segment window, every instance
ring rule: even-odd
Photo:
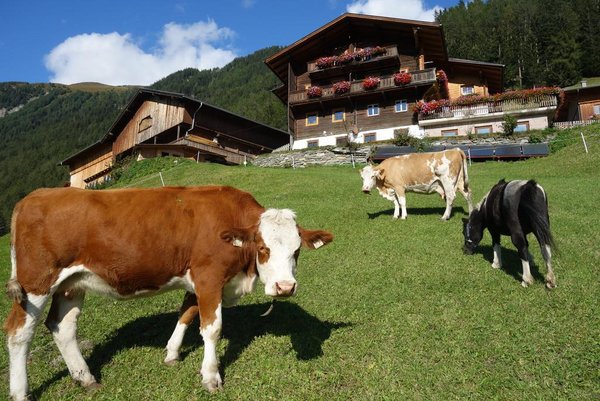
[[[474,87],[471,85],[464,85],[462,86],[461,87],[461,95],[469,95],[474,94]]]
[[[516,128],[515,126],[514,132],[524,132],[529,131],[529,122],[527,121],[523,122],[518,122]]]
[[[488,126],[483,126],[475,127],[475,133],[478,134],[491,134],[493,130],[492,126],[490,125]]]
[[[375,116],[379,115],[379,108],[378,104],[372,104],[367,106],[367,115],[370,116]]]
[[[318,114],[316,113],[308,113],[306,117],[306,126],[311,126],[318,125]]]
[[[450,129],[448,130],[442,130],[442,136],[446,137],[449,136],[458,136],[458,129]]]
[[[374,133],[367,133],[365,134],[364,135],[364,142],[367,143],[376,141],[376,134]]]
[[[593,106],[593,114],[596,115],[600,115],[600,104],[597,104]]]
[[[338,110],[333,110],[332,115],[332,122],[336,123],[337,122],[341,122],[345,121],[345,110],[343,109],[336,109]]]
[[[395,103],[395,112],[406,112],[408,109],[408,104],[406,99],[401,99],[403,100],[397,100]]]
[[[318,140],[311,140],[307,141],[307,148],[317,148],[318,146]]]

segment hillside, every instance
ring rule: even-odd
[[[163,365],[164,348],[177,321],[182,292],[129,301],[117,301],[87,294],[77,333],[83,354],[103,387],[91,393],[73,383],[50,335],[43,327],[38,327],[28,365],[33,396],[39,401],[84,399],[94,401],[123,399],[140,400],[266,400],[313,401],[324,400],[592,400],[597,398],[600,325],[600,256],[597,245],[600,223],[600,214],[594,213],[600,200],[600,192],[595,190],[600,162],[600,136],[587,130],[590,155],[584,152],[577,130],[562,133],[556,144],[567,145],[549,157],[524,161],[474,163],[468,170],[476,202],[500,179],[536,178],[548,193],[551,225],[559,250],[553,260],[559,286],[550,292],[544,288],[543,275],[546,271],[535,239],[530,236],[535,283],[527,289],[520,287],[520,259],[509,238],[502,238],[504,269],[491,269],[492,251],[490,235],[486,233],[476,255],[462,255],[462,221],[467,203],[459,198],[450,221],[440,221],[444,203],[437,195],[408,194],[409,219],[405,221],[392,220],[391,203],[378,195],[363,195],[358,170],[350,166],[283,169],[216,165],[164,158],[141,161],[119,182],[119,186],[160,186],[159,170],[168,185],[225,184],[248,190],[266,207],[290,208],[297,213],[299,224],[308,229],[328,229],[336,236],[332,243],[318,250],[301,250],[298,262],[298,293],[293,299],[277,301],[270,316],[260,317],[271,302],[260,285],[236,307],[223,309],[223,329],[217,352],[224,381],[224,391],[210,395],[202,390],[198,372],[204,348],[196,321],[185,335],[181,360],[174,368]],[[0,281],[5,283],[10,273],[8,237],[0,238]],[[7,394],[8,354],[0,352],[0,395]],[[9,309],[8,297],[0,297],[0,310]]]
[[[58,166],[59,162],[74,153],[92,144],[103,136],[134,92],[134,87],[113,87],[96,83],[82,83],[68,86],[55,84],[1,83],[0,88],[0,109],[19,109],[0,119],[0,187],[0,234],[6,232],[14,203],[35,188],[46,186],[59,186],[69,179],[66,168]],[[283,105],[270,91],[276,84],[276,78],[262,61],[280,48],[271,47],[237,59],[223,68],[204,71],[189,69],[177,72],[155,83],[152,88],[186,94],[206,102],[278,128],[285,127],[285,114]]]

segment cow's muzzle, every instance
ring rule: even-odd
[[[294,281],[279,281],[275,283],[275,287],[277,295],[277,297],[288,297],[294,295],[296,291],[296,282]]]
[[[466,242],[463,246],[463,253],[467,255],[471,255],[473,254],[475,249],[475,245],[472,244],[474,243],[470,243]]]

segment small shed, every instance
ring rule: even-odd
[[[101,182],[107,177],[116,161],[132,155],[138,159],[166,156],[176,156],[193,159],[199,162],[207,161],[225,164],[240,164],[260,154],[267,153],[289,142],[289,136],[287,132],[265,125],[184,95],[176,93],[146,89],[139,89],[104,136],[99,141],[67,158],[59,164],[69,166],[71,186],[83,188]]]

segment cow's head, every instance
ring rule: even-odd
[[[480,242],[483,236],[483,225],[480,216],[480,210],[474,209],[468,219],[464,218],[462,219],[463,223],[463,231],[464,241],[463,252],[469,255],[473,254],[475,249]]]
[[[383,169],[373,168],[372,164],[366,166],[360,170],[360,174],[363,181],[362,190],[364,193],[369,194],[372,189],[376,186],[377,179],[383,179]]]
[[[286,297],[294,295],[297,290],[297,282],[295,277],[297,261],[301,247],[316,249],[333,241],[333,235],[327,231],[319,230],[307,230],[297,225],[294,212],[288,209],[267,209],[260,217],[258,226],[253,229],[242,230],[238,229],[225,232],[221,234],[222,238],[237,247],[246,247],[252,251],[255,257],[258,274],[265,287],[265,294],[276,297]]]

